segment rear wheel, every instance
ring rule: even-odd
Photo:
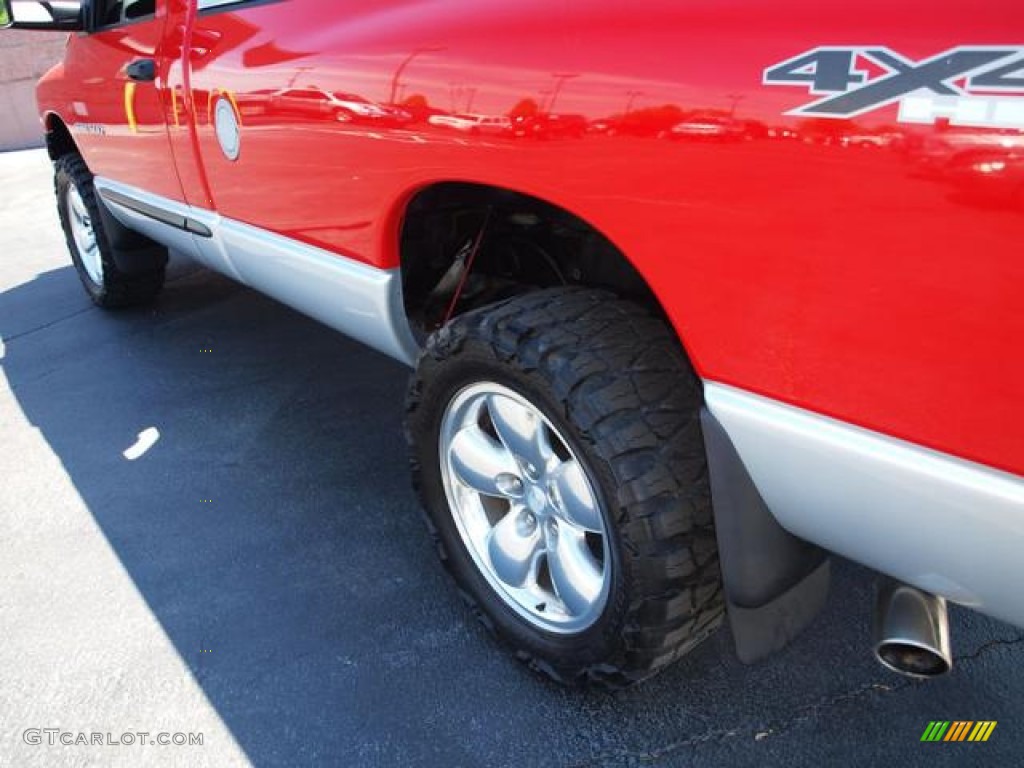
[[[410,389],[407,426],[415,480],[443,560],[480,619],[527,663],[564,683],[591,681],[620,687],[650,675],[693,648],[721,622],[723,604],[699,411],[701,400],[699,383],[669,328],[641,308],[597,290],[557,289],[526,295],[461,316],[429,338]]]
[[[91,173],[80,156],[72,153],[61,156],[55,162],[55,184],[58,212],[73,264],[86,291],[95,304],[107,308],[114,308],[151,303],[162,288],[165,275],[166,251],[139,235],[127,231],[100,207]],[[121,250],[122,261],[135,262],[131,271],[118,264],[118,255],[111,241],[115,234],[132,247]]]

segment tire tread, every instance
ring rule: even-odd
[[[67,153],[54,160],[54,184],[59,216],[69,250],[76,268],[89,296],[97,306],[110,309],[150,304],[162,289],[165,278],[165,267],[137,273],[127,274],[117,268],[101,216],[96,215],[101,204],[97,196],[92,174],[82,157],[76,153]],[[79,260],[64,205],[62,183],[76,185],[84,204],[90,212],[93,228],[100,248],[104,269],[104,281],[102,286],[97,286],[87,275]]]
[[[564,409],[560,416],[576,426],[580,436],[610,468],[618,489],[614,512],[623,549],[629,553],[628,601],[618,651],[609,659],[581,666],[570,659],[547,660],[516,647],[516,656],[534,668],[563,683],[594,683],[617,689],[650,676],[696,646],[722,622],[724,603],[714,535],[707,469],[698,412],[701,402],[700,384],[670,328],[646,310],[603,291],[584,289],[549,289],[520,296],[460,316],[428,338],[409,390],[406,425],[411,423],[422,404],[423,383],[440,367],[470,346],[482,347],[495,359],[546,380]],[[407,427],[415,484],[425,507],[429,508],[415,454],[415,437]],[[490,631],[496,628],[467,589],[463,595]],[[445,561],[436,525],[427,523]]]

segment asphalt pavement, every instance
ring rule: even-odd
[[[407,370],[264,297],[179,259],[155,308],[109,313],[91,307],[71,267],[55,216],[48,160],[41,150],[0,155],[0,731],[0,766],[123,765],[254,766],[587,766],[1020,765],[1024,756],[1024,632],[959,608],[951,616],[956,669],[945,679],[918,684],[881,669],[870,657],[872,575],[856,565],[836,561],[831,602],[813,626],[791,648],[750,668],[736,661],[727,629],[655,680],[620,694],[560,689],[534,675],[500,650],[464,608],[435,558],[409,485],[401,418]],[[997,720],[987,744],[920,743],[931,720]],[[146,731],[141,744],[73,744],[80,732],[112,740]],[[202,734],[203,745],[150,745],[162,733]]]

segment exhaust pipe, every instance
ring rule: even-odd
[[[898,673],[917,678],[929,678],[947,673],[952,667],[952,663],[947,608],[945,599],[884,576],[878,584],[875,623],[875,655],[883,665]]]

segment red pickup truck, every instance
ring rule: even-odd
[[[892,669],[923,677],[951,666],[947,603],[958,603],[1024,627],[1024,261],[1017,250],[1024,236],[1024,5],[1000,0],[970,11],[958,3],[674,0],[498,3],[445,0],[49,0],[2,0],[6,25],[71,32],[65,57],[39,83],[38,100],[71,258],[92,300],[110,309],[156,299],[170,249],[249,285],[413,367],[406,421],[413,474],[438,551],[476,615],[526,663],[560,681],[623,685],[644,678],[693,648],[728,617],[741,659],[754,660],[781,648],[813,618],[827,594],[829,552],[879,571],[875,653]]]

